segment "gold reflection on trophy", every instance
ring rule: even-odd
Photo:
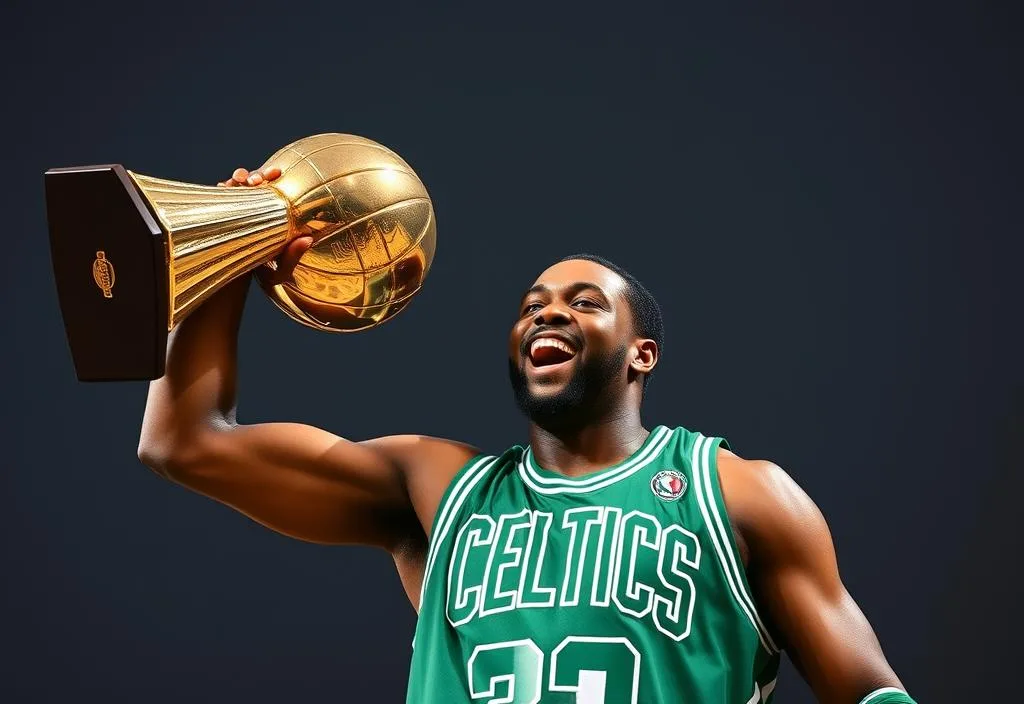
[[[226,282],[255,268],[260,285],[273,302],[293,319],[318,330],[355,331],[378,325],[401,311],[421,287],[432,262],[436,241],[435,215],[427,191],[410,166],[395,153],[372,140],[345,134],[325,134],[299,140],[272,155],[261,168],[280,167],[280,178],[255,188],[220,188],[179,183],[130,173],[168,234],[167,256],[170,276],[168,325],[169,329]],[[288,241],[299,236],[313,236],[314,244],[301,258],[289,282],[273,283],[274,259]]]

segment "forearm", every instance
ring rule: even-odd
[[[250,278],[244,277],[219,291],[178,325],[169,337],[165,376],[150,383],[138,454],[149,465],[164,463],[188,448],[190,441],[203,430],[221,428],[233,424],[236,400],[238,332]]]

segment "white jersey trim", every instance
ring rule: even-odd
[[[492,466],[496,463],[498,458],[491,455],[480,459],[461,476],[439,511],[435,531],[431,536],[420,594],[420,609],[422,609],[428,582],[433,566],[436,560],[440,544],[445,540],[457,514],[469,493]]]
[[[519,474],[525,483],[536,492],[547,495],[586,493],[607,487],[631,476],[652,462],[662,451],[672,436],[672,431],[664,427],[660,427],[653,433],[654,437],[639,454],[620,466],[595,476],[579,480],[546,478],[539,475],[531,466],[528,457],[518,463]],[[543,486],[543,484],[552,484],[556,486]]]
[[[708,502],[717,527],[737,585],[741,596],[750,609],[759,629],[763,634],[774,651],[778,651],[767,629],[758,614],[755,604],[745,588],[738,562],[732,548],[727,527],[724,523],[715,498],[710,476],[710,467],[711,463],[710,452],[713,442],[709,440],[704,446],[702,454],[702,474]]]
[[[760,704],[767,701],[769,697],[774,690],[778,679],[776,678],[761,688],[755,680],[754,685],[754,689],[751,697],[745,704]]]
[[[643,444],[640,453],[618,466],[612,467],[581,478],[559,477],[546,477],[541,475],[536,464],[531,448],[527,448],[521,463],[534,481],[540,485],[563,486],[587,486],[598,483],[626,471],[645,455],[650,446],[658,442],[665,433],[673,432],[664,426],[657,426]]]
[[[762,646],[771,654],[778,652],[771,640],[759,625],[760,621],[742,597],[737,586],[736,577],[730,568],[722,546],[722,540],[712,520],[708,507],[708,501],[705,497],[706,488],[702,479],[701,465],[702,459],[706,459],[707,452],[713,444],[712,440],[702,435],[698,435],[692,450],[691,465],[699,507],[723,572],[734,599],[749,621],[757,634]]]

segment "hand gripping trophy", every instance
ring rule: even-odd
[[[79,381],[143,380],[163,376],[168,332],[209,296],[230,281],[254,270],[262,289],[281,310],[299,322],[319,330],[350,332],[376,326],[400,312],[420,289],[432,263],[436,239],[434,210],[426,189],[411,167],[393,151],[368,139],[346,134],[322,134],[290,143],[269,158],[260,169],[280,168],[281,176],[271,183],[251,188],[223,188],[182,183],[136,174],[116,164],[53,169],[44,175],[52,261],[63,320]],[[274,276],[275,258],[297,236],[314,239],[287,281]]]

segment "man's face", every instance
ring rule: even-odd
[[[636,340],[631,312],[623,295],[626,284],[617,274],[596,263],[584,260],[570,260],[556,264],[543,272],[522,299],[518,317],[509,337],[509,371],[517,403],[527,416],[540,423],[578,416],[603,399],[612,398],[623,391],[627,380],[626,361],[630,347]]]

